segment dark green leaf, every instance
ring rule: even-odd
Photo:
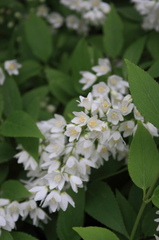
[[[103,38],[105,51],[107,55],[114,58],[118,56],[119,56],[123,46],[124,41],[123,34],[123,24],[121,19],[116,10],[113,6],[111,6],[111,10],[106,19],[103,28],[104,34]]]
[[[159,43],[158,45],[159,39],[159,33],[158,33],[154,31],[150,33],[149,36],[147,44],[147,47],[152,57],[156,60],[158,60],[159,58]]]
[[[3,88],[3,92],[4,108],[4,112],[6,116],[7,116],[13,112],[13,111],[17,110],[21,110],[22,108],[22,102],[19,90],[13,78],[8,76],[4,83]]]
[[[157,187],[156,187],[153,194],[152,199],[153,204],[158,208],[159,208],[159,186]]]
[[[140,59],[143,52],[146,40],[146,37],[143,37],[139,39],[131,44],[126,50],[124,54],[124,58],[125,58],[136,64],[138,63]]]
[[[79,94],[83,93],[82,88],[82,84],[79,83],[79,81],[82,77],[80,73],[78,72],[83,71],[91,71],[91,65],[92,67],[91,60],[89,54],[89,48],[85,39],[81,39],[76,46],[75,51],[74,49],[73,53],[71,57],[71,64],[72,78],[75,89]]]
[[[6,181],[2,184],[1,188],[1,192],[2,198],[6,198],[11,200],[12,201],[21,201],[27,199],[30,195],[30,194],[26,188],[25,188],[23,184],[18,181],[14,180],[9,180],[7,181]]]
[[[71,229],[74,227],[82,226],[83,225],[84,217],[84,209],[85,193],[84,189],[79,189],[78,193],[75,193],[72,191],[67,192],[70,194],[73,199],[75,203],[75,208],[74,208],[71,206],[69,206],[67,210],[65,212],[61,210],[60,211],[58,216],[57,227],[57,233],[60,240],[64,240],[69,239],[74,240],[78,240],[81,238]]]
[[[128,200],[117,190],[116,196],[118,204],[122,214],[124,223],[125,223],[126,228],[129,234],[131,234],[131,232],[133,228],[136,218],[136,214],[134,210]]]
[[[22,67],[19,71],[19,75],[16,78],[16,79],[18,83],[18,84],[22,84],[27,80],[32,77],[38,75],[41,69],[41,68],[40,64],[36,61],[32,60],[29,60],[22,62]]]
[[[159,128],[159,100],[158,102],[159,96],[159,86],[157,82],[153,80],[153,78],[146,72],[126,59],[125,61],[127,66],[128,72],[128,78],[130,85],[130,89],[134,102],[136,106],[140,112],[145,118],[145,119],[153,124],[158,128]]]
[[[26,137],[24,138],[18,138],[18,141],[21,145],[22,143],[23,148],[38,162],[39,160],[38,150],[39,146],[39,139],[37,138],[30,138]]]
[[[13,240],[13,238],[11,234],[7,231],[6,230],[2,230],[2,232],[0,236],[0,240]]]
[[[41,60],[45,62],[51,57],[52,51],[52,36],[50,30],[49,32],[49,28],[44,21],[44,20],[32,13],[31,12],[27,20],[26,21],[25,30],[26,36],[28,43],[32,50],[34,55]]]
[[[8,137],[31,137],[40,138],[44,139],[44,137],[40,131],[31,117],[26,113],[22,111],[14,111],[2,124],[0,130],[1,134]]]
[[[97,227],[74,227],[76,228],[72,228],[83,238],[81,239],[88,240],[119,240],[119,239],[114,233],[109,230],[105,228]]]
[[[45,69],[46,76],[49,83],[49,86],[50,90],[55,97],[61,102],[64,104],[65,104],[70,100],[71,96],[74,96],[74,91],[72,83],[70,77],[54,69],[49,68],[51,69]]]
[[[151,185],[159,171],[159,156],[157,148],[154,141],[152,137],[146,128],[139,121],[138,126],[138,127],[132,142],[131,145],[129,154],[128,165],[129,174],[133,181],[137,186],[145,191]]]
[[[128,237],[128,234],[124,224],[122,216],[117,202],[113,193],[108,185],[103,182],[92,182],[94,183],[88,185],[87,195],[86,202],[86,212],[91,216],[100,222],[113,230],[123,234],[124,236]]]
[[[155,61],[153,65],[149,68],[148,73],[154,78],[159,77],[159,60]]]
[[[5,142],[1,142],[0,145],[0,164],[6,162],[12,158],[15,154],[15,150],[9,143]]]
[[[2,183],[7,177],[9,172],[9,168],[8,164],[4,164],[6,163],[0,165],[0,183]]]
[[[128,18],[125,20],[129,19],[132,20],[136,22],[140,22],[142,19],[141,15],[136,9],[131,6],[122,6],[124,7],[120,7],[117,9],[120,14],[124,16],[122,17]]]
[[[15,240],[38,240],[38,239],[28,234],[21,232],[12,232],[12,236],[14,239]]]

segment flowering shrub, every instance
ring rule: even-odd
[[[159,155],[158,151],[159,135],[159,105],[158,100],[159,88],[158,84],[159,70],[159,44],[158,1],[148,0],[144,1],[138,0],[116,2],[99,0],[63,0],[59,1],[39,0],[0,0],[0,7],[0,54],[0,231],[0,240],[42,240],[98,240],[136,240],[159,239],[158,211],[159,205]]]

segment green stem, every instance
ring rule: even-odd
[[[145,207],[149,201],[149,198],[154,188],[159,177],[159,172],[156,177],[152,183],[145,196],[143,200],[143,202],[138,213],[136,220],[131,233],[130,240],[133,240],[138,226],[140,220],[143,212],[145,208]]]

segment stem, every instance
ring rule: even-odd
[[[138,213],[136,220],[131,233],[130,240],[133,240],[138,226],[140,220],[143,212],[145,208],[145,207],[149,201],[149,198],[154,188],[159,177],[159,172],[156,177],[152,183],[145,196],[143,200],[143,202]]]

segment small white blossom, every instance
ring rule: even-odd
[[[63,17],[58,13],[54,12],[50,14],[47,16],[48,23],[49,22],[53,27],[54,28],[60,28],[62,25],[64,21]]]
[[[73,112],[73,113],[76,117],[71,120],[71,122],[80,126],[82,126],[86,125],[89,118],[84,112]]]
[[[75,206],[73,199],[65,192],[62,192],[61,195],[61,202],[59,204],[61,209],[62,209],[64,212],[67,208],[69,202],[74,208]]]
[[[76,15],[70,15],[66,17],[66,26],[71,29],[77,30],[79,26],[79,22],[80,22]]]
[[[87,125],[90,131],[101,131],[102,127],[102,123],[103,123],[101,120],[100,121],[96,115],[92,117],[88,120]]]
[[[4,66],[5,70],[7,71],[9,75],[18,75],[19,74],[19,70],[17,70],[23,66],[20,64],[15,60],[8,60],[10,61],[5,61]]]
[[[131,121],[126,121],[120,124],[119,131],[123,131],[123,136],[126,137],[127,137],[133,134],[134,133],[135,125],[134,121],[130,120]]]
[[[100,83],[93,86],[93,96],[98,97],[103,97],[101,96],[107,97],[108,93],[109,93],[110,89],[104,82],[100,82]]]
[[[118,121],[123,121],[124,119],[122,115],[120,110],[118,109],[109,109],[108,114],[107,112],[107,117],[108,121],[114,124],[115,125],[116,125],[120,122]]]
[[[93,73],[86,71],[80,71],[80,73],[83,77],[78,81],[83,84],[85,85],[82,87],[82,90],[85,90],[92,86],[94,82],[95,82],[97,78],[96,75],[93,74]]]
[[[71,142],[75,140],[76,139],[78,139],[82,130],[80,126],[76,126],[73,124],[68,124],[65,132],[65,135],[69,137],[69,141]]]
[[[47,17],[48,15],[48,11],[49,11],[48,7],[44,5],[41,5],[37,7],[36,14],[39,16],[43,17]]]
[[[5,80],[5,76],[3,71],[1,67],[0,68],[0,85],[4,85],[3,84]]]
[[[98,61],[98,63],[99,65],[92,67],[92,70],[95,71],[97,76],[101,76],[106,74],[111,71],[111,65],[109,59],[105,58],[106,59],[101,59],[101,57]]]

